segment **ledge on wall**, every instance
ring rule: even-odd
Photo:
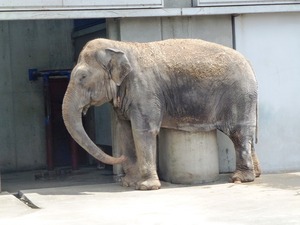
[[[259,5],[274,5],[278,4],[282,5],[287,4],[299,4],[299,1],[297,0],[193,0],[193,6],[197,6],[195,7],[202,6],[232,6]]]
[[[300,12],[300,3],[288,4],[281,4],[268,4],[246,5],[209,6],[185,8],[175,8],[131,9],[89,9],[57,10],[42,9],[40,10],[9,10],[0,8],[0,20],[27,20],[50,19],[74,19],[97,18],[113,18],[155,17],[185,16],[215,15],[241,14],[262,13],[291,12]]]

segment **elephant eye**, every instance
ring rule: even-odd
[[[81,76],[79,80],[80,82],[86,78],[86,75],[85,74],[81,75]]]

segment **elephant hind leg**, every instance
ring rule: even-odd
[[[241,127],[237,129],[230,136],[230,137],[233,142],[235,148],[236,156],[236,170],[233,174],[231,178],[232,182],[237,183],[254,181],[256,175],[252,154],[252,135],[249,135],[249,130],[250,128],[245,127]]]

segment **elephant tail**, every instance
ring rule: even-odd
[[[255,142],[257,145],[258,141],[258,119],[259,115],[258,110],[258,101],[257,99],[256,106],[256,122],[255,137]]]

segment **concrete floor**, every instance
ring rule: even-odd
[[[240,225],[265,225],[300,224],[300,173],[272,174],[263,175],[254,182],[246,184],[237,184],[227,183],[228,175],[221,175],[218,181],[210,184],[191,186],[177,185],[163,183],[161,191],[137,191],[130,188],[124,188],[113,182],[113,177],[109,171],[99,171],[92,168],[57,176],[50,176],[41,172],[31,172],[6,175],[2,175],[2,191],[7,191],[0,194],[0,224],[70,224],[74,225],[91,224],[170,224],[175,224]],[[27,205],[12,195],[17,189]],[[35,206],[34,209],[28,206]]]
[[[97,184],[114,183],[114,178],[110,169],[100,169],[100,170],[95,167],[84,167],[79,170],[72,170],[67,167],[65,168],[59,168],[52,171],[42,170],[21,172],[2,174],[2,191],[10,192],[15,194],[20,190],[35,189],[57,187],[73,186],[93,184]]]

